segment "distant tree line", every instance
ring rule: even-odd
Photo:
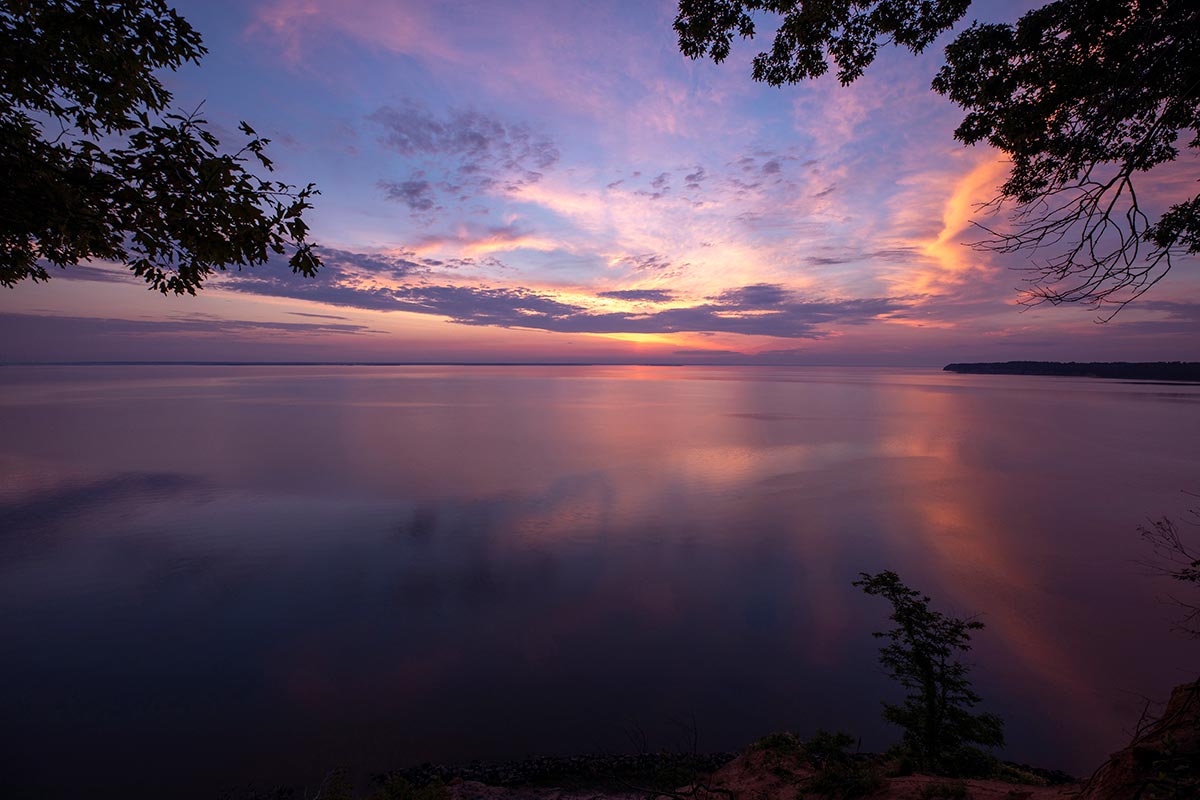
[[[1010,361],[1006,362],[953,363],[944,367],[944,371],[968,374],[1062,376],[1140,380],[1200,382],[1200,363],[1194,362],[1064,362]]]

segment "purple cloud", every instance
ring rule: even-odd
[[[832,301],[797,300],[783,287],[772,284],[754,284],[725,291],[701,304],[646,313],[600,312],[522,287],[488,287],[416,284],[398,279],[429,272],[413,261],[335,251],[318,280],[299,279],[284,269],[263,270],[227,283],[227,288],[241,292],[288,297],[369,310],[435,314],[465,325],[529,328],[572,333],[630,333],[719,332],[794,338],[819,338],[825,334],[820,328],[831,323],[862,324],[882,314],[897,314],[905,308],[906,300],[884,298]],[[667,289],[601,291],[597,296],[641,302],[664,302],[676,297]],[[387,286],[392,280],[402,285]]]
[[[413,211],[424,212],[432,210],[435,206],[432,186],[428,180],[413,178],[406,181],[399,182],[379,181],[378,185],[383,189],[388,199],[403,202]]]
[[[221,283],[223,289],[242,293],[291,298],[334,305],[375,310],[395,310],[395,302],[388,290],[379,288],[379,284],[398,283],[417,273],[429,272],[430,265],[421,261],[398,257],[357,253],[330,248],[321,248],[319,252],[325,264],[315,279],[294,274],[282,259],[275,259],[267,265],[240,274]]]
[[[685,175],[684,179],[686,188],[693,190],[697,190],[701,188],[701,183],[708,177],[703,166],[698,166],[695,171],[689,174]]]
[[[383,106],[367,118],[384,129],[379,141],[387,148],[405,157],[427,159],[431,170],[441,170],[444,179],[439,185],[444,192],[467,197],[496,187],[511,188],[536,182],[559,162],[561,152],[549,137],[534,133],[527,125],[507,123],[478,111],[454,110],[443,118],[436,117],[427,109],[409,99],[396,106]],[[416,210],[425,211],[433,207],[432,185],[420,186],[423,178],[415,177],[403,182],[381,181],[390,198],[408,202]]]
[[[784,287],[776,284],[754,284],[721,293],[716,299],[721,304],[732,308],[743,309],[760,309],[775,308],[781,305],[789,298],[790,294]]]
[[[904,307],[903,301],[887,298],[835,301],[777,301],[773,298],[763,307],[754,307],[752,297],[765,294],[761,285],[725,293],[736,300],[732,303],[716,302],[649,313],[595,313],[583,307],[562,302],[526,289],[437,286],[413,286],[396,290],[395,294],[403,309],[443,315],[460,324],[526,328],[572,333],[648,333],[717,332],[790,338],[821,338],[826,334],[820,327],[832,323],[862,324],[882,314],[894,312]],[[763,313],[740,313],[747,311],[767,311]]]

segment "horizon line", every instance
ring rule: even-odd
[[[147,360],[141,361],[119,360],[97,361],[0,361],[0,367],[39,366],[364,366],[371,367],[432,366],[509,367],[532,366],[568,367],[627,366],[677,367],[782,367],[895,368],[916,369],[941,368],[933,364],[854,364],[772,363],[690,362],[634,362],[626,361],[554,362],[532,361],[392,361],[382,362],[357,360],[339,361],[235,361],[213,360]]]

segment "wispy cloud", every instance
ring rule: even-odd
[[[537,234],[516,224],[482,226],[474,223],[462,222],[453,231],[418,235],[412,240],[411,249],[418,254],[453,252],[472,257],[493,253],[523,249],[538,250],[552,250],[561,246],[560,242]]]
[[[597,292],[598,297],[622,300],[633,302],[645,302],[662,303],[671,301],[676,296],[670,290],[660,289],[630,289],[626,290],[612,290]]]
[[[967,247],[963,238],[969,238],[972,220],[985,215],[979,206],[996,195],[997,188],[1009,166],[990,152],[965,174],[957,179],[949,196],[945,201],[941,216],[942,226],[933,239],[911,243],[928,259],[928,266],[914,270],[909,270],[899,277],[900,290],[915,294],[932,294],[970,280],[979,272],[993,270],[992,265],[977,251]]]

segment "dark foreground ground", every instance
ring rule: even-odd
[[[789,732],[769,735],[738,754],[654,754],[535,758],[505,764],[421,765],[378,776],[365,794],[356,791],[336,772],[321,787],[302,796],[331,800],[536,800],[848,800],[1140,800],[1194,800],[1200,797],[1200,681],[1175,688],[1162,716],[1141,728],[1130,745],[1115,753],[1089,777],[1081,780],[1060,772],[995,761],[985,765],[986,777],[953,777],[916,774],[905,768],[903,757],[855,753],[852,738],[821,733],[805,742]],[[293,798],[296,794],[283,792],[252,796],[258,800]]]

